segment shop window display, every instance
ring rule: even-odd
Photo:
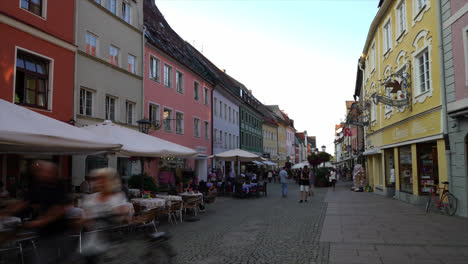
[[[403,147],[399,147],[399,165],[400,173],[399,177],[400,181],[400,191],[411,193],[413,193],[413,188],[412,165],[412,157],[411,146],[401,146]]]
[[[420,189],[421,193],[425,193],[426,194],[430,193],[431,187],[426,185],[431,185],[438,184],[438,167],[437,150],[437,146],[434,142],[433,144],[418,144],[418,166]]]

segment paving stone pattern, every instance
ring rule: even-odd
[[[207,211],[200,215],[200,221],[180,223],[176,225],[163,225],[160,229],[169,231],[172,236],[171,243],[176,249],[178,253],[174,263],[202,263],[206,264],[215,263],[266,263],[270,264],[301,263],[328,263],[329,243],[320,243],[319,239],[327,207],[324,201],[327,189],[317,189],[314,196],[306,203],[298,204],[299,190],[297,184],[289,183],[289,195],[286,199],[281,197],[279,184],[272,183],[268,185],[269,192],[267,197],[244,199],[236,199],[229,197],[218,197],[214,204],[207,205]]]
[[[330,243],[330,256],[329,263],[333,264],[372,263],[404,263],[447,264],[468,263],[468,220],[463,218],[446,216],[439,213],[425,214],[424,208],[412,205],[372,193],[358,193],[349,191],[349,185],[340,184],[334,192],[329,189],[325,201],[329,204],[321,235],[321,243]]]

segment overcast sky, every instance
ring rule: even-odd
[[[217,66],[252,90],[254,96],[264,104],[278,104],[295,122],[295,128],[299,131],[307,130],[308,134],[316,136],[318,146],[327,145],[327,151],[333,153],[334,127],[345,115],[345,100],[352,100],[354,91],[358,58],[360,57],[369,27],[377,11],[378,0],[252,0],[156,0],[157,5],[173,29],[184,39],[192,44]]]

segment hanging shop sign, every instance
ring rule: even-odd
[[[361,127],[369,125],[367,113],[369,111],[365,111],[369,108],[371,102],[366,102],[362,103],[358,102],[354,102],[351,106],[349,111],[347,115],[346,123],[349,124],[357,126],[361,126]]]
[[[380,81],[381,86],[383,86],[386,93],[385,95],[374,93],[370,96],[375,104],[381,103],[388,106],[395,107],[402,107],[410,105],[410,100],[411,96],[410,85],[411,78],[410,73],[406,72],[406,68],[411,69],[411,67],[408,62],[408,67],[405,67],[396,73],[390,75],[385,79]]]
[[[387,96],[378,95],[375,93],[371,95],[371,96],[375,104],[382,103],[382,104],[394,107],[403,107],[409,105],[410,101],[409,102],[409,98],[399,99],[396,100],[391,98]]]
[[[344,136],[352,136],[352,132],[350,128],[346,128],[343,130]]]

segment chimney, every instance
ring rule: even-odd
[[[223,72],[226,73],[226,69],[222,69]]]
[[[250,89],[248,90],[250,94],[252,94],[252,90]]]

